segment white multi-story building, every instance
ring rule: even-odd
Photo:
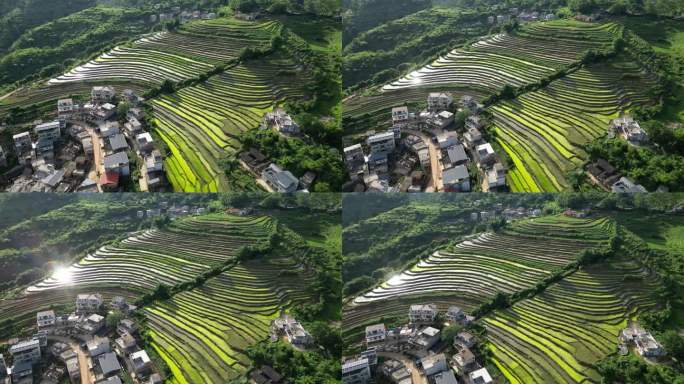
[[[392,152],[395,148],[396,145],[395,140],[395,136],[393,131],[388,131],[380,133],[370,136],[367,140],[367,144],[369,145],[371,152]]]
[[[34,363],[40,360],[41,356],[40,341],[37,339],[33,339],[17,343],[11,346],[9,351],[13,358],[14,364],[23,363],[25,362],[30,363]]]
[[[434,321],[438,313],[437,308],[435,304],[416,304],[410,306],[409,315],[409,319],[411,323],[429,323]]]
[[[430,111],[436,112],[449,110],[453,104],[453,98],[451,94],[442,92],[434,92],[429,94],[427,99],[428,109]]]
[[[13,140],[15,148],[17,155],[23,154],[32,150],[32,142],[29,131],[13,135]]]
[[[386,329],[384,324],[377,324],[371,325],[366,327],[365,331],[366,343],[370,344],[373,343],[385,340],[386,336]]]
[[[49,311],[45,311],[39,312],[37,314],[37,325],[39,328],[46,327],[54,326],[56,321],[55,311],[51,310],[47,310]]]
[[[102,296],[99,294],[79,294],[76,299],[76,312],[79,313],[91,312],[96,311],[102,306],[103,302]]]
[[[115,89],[110,86],[94,86],[91,92],[91,96],[93,103],[97,103],[108,102],[112,101],[116,95]]]
[[[371,374],[368,359],[364,357],[362,358],[358,358],[353,360],[349,360],[343,363],[342,368],[342,384],[364,384],[369,382],[371,378]]]
[[[345,162],[348,164],[356,162],[364,162],[364,153],[361,144],[354,144],[354,145],[346,147],[344,149]]]
[[[402,125],[407,123],[409,119],[409,114],[408,107],[404,106],[400,107],[396,107],[392,109],[392,121],[393,125]]]

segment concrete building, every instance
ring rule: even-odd
[[[493,383],[493,381],[489,373],[486,368],[482,368],[472,372],[467,376],[472,384],[489,384]]]
[[[426,376],[434,375],[435,374],[447,370],[447,363],[446,356],[442,353],[438,354],[430,355],[421,359],[421,365],[424,371]]]
[[[614,193],[645,193],[648,191],[641,185],[635,183],[629,179],[625,177],[620,177],[620,179],[614,183],[611,187],[611,191]]]
[[[369,344],[386,340],[386,329],[384,324],[377,324],[371,325],[366,327],[365,332],[366,343]]]
[[[470,178],[468,170],[465,165],[459,165],[454,167],[443,170],[442,175],[442,180],[444,187],[445,192],[469,192],[471,188],[470,182]]]
[[[440,92],[433,92],[428,95],[427,102],[428,106],[428,110],[433,112],[446,111],[450,110],[453,105],[453,97],[450,93]]]
[[[393,125],[400,125],[400,126],[405,124],[408,123],[409,118],[409,114],[408,107],[404,106],[400,107],[396,107],[392,109],[392,121]]]
[[[446,319],[451,323],[463,323],[466,319],[466,315],[465,313],[460,307],[456,306],[450,306],[447,311],[446,314]]]
[[[506,171],[502,164],[497,161],[490,170],[489,168],[486,172],[485,179],[484,183],[487,191],[495,191],[502,188],[506,186]]]
[[[263,170],[261,174],[262,179],[277,192],[286,193],[296,192],[299,182],[299,181],[291,172],[284,170],[274,163],[271,163],[268,167]]]
[[[280,108],[276,108],[271,112],[267,112],[264,117],[263,126],[267,127],[271,127],[275,128],[278,132],[282,133],[291,134],[296,134],[300,132],[300,128],[299,127],[289,114],[287,114],[284,110]]]
[[[13,358],[14,364],[26,362],[32,364],[40,360],[41,356],[41,351],[40,344],[39,340],[35,339],[23,341],[13,345],[10,347],[9,352]]]
[[[110,102],[113,100],[116,95],[115,89],[110,86],[94,86],[91,91],[91,98],[93,103],[97,103]]]
[[[149,132],[145,132],[138,134],[135,138],[135,146],[137,150],[141,153],[147,153],[154,149],[154,142],[152,137]]]
[[[62,99],[58,100],[58,115],[60,118],[65,117],[70,117],[74,112],[74,104],[73,99],[69,98],[65,99]]]
[[[369,364],[367,358],[357,358],[357,359],[345,361],[342,365],[342,384],[362,384],[369,383],[371,378],[371,374]]]
[[[84,313],[93,312],[99,310],[103,303],[102,295],[98,294],[78,294],[76,300],[76,313]]]
[[[495,153],[490,143],[485,143],[477,146],[476,149],[477,159],[481,166],[484,166],[493,163],[495,160]]]
[[[151,368],[151,361],[146,351],[145,350],[141,350],[130,355],[130,360],[133,371],[137,374],[143,374],[149,372]]]
[[[347,164],[358,162],[364,162],[364,153],[361,144],[354,144],[343,149],[345,160]]]
[[[102,354],[97,357],[98,366],[101,373],[104,377],[109,377],[116,374],[121,371],[122,368],[119,362],[115,353],[111,352],[107,352]]]
[[[447,131],[439,134],[436,137],[440,149],[446,149],[455,145],[458,144],[458,136],[456,132],[452,131]]]
[[[434,375],[433,380],[434,380],[434,384],[458,384],[458,382],[453,372],[454,371],[444,371]]]
[[[103,337],[96,337],[86,343],[88,353],[91,357],[95,357],[103,354],[111,352],[111,347],[109,338]]]
[[[394,134],[392,131],[387,131],[370,136],[367,140],[367,143],[370,148],[370,153],[377,152],[392,152],[395,148],[396,144]]]
[[[130,176],[130,169],[128,156],[126,152],[119,152],[114,154],[109,155],[104,158],[104,166],[106,172],[113,172],[118,174],[121,176]]]
[[[13,135],[13,140],[15,148],[15,151],[19,157],[20,156],[32,150],[32,142],[29,131]]]
[[[37,312],[37,324],[38,328],[40,328],[54,326],[56,321],[55,313],[53,310],[39,312]]]
[[[416,304],[410,306],[409,313],[409,319],[411,323],[430,323],[434,321],[438,313],[437,308],[435,304]]]

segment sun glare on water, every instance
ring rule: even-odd
[[[70,268],[61,266],[56,268],[55,267],[52,277],[54,280],[60,283],[68,283],[72,282],[72,273],[70,269]]]
[[[394,276],[388,280],[388,284],[391,285],[397,285],[402,283],[402,279],[401,275],[396,275]]]

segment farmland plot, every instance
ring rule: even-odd
[[[55,304],[67,305],[72,304],[78,292],[99,292],[107,299],[113,296],[120,295],[135,299],[154,290],[158,284],[172,285],[191,280],[202,273],[233,258],[241,246],[254,244],[261,239],[265,239],[275,229],[273,220],[266,217],[242,217],[215,215],[177,221],[164,230],[151,230],[133,235],[116,244],[104,246],[89,254],[57,277],[48,278],[30,287],[17,297],[0,301],[0,321],[13,318],[19,320],[30,320],[38,309]]]
[[[344,319],[344,330],[348,333],[359,327],[378,321],[381,316],[405,316],[410,302],[437,302],[443,311],[449,305],[458,305],[467,310],[473,309],[499,292],[510,293],[532,287],[554,271],[574,261],[581,251],[599,246],[609,238],[613,225],[608,219],[573,219],[562,217],[552,217],[527,220],[513,225],[499,233],[484,233],[475,238],[458,243],[450,249],[437,251],[408,270],[390,279],[374,289],[353,299],[345,308]]]
[[[494,362],[511,384],[526,383],[570,383],[601,382],[601,376],[591,367],[594,363],[616,350],[618,332],[626,326],[628,320],[643,310],[654,307],[656,303],[653,292],[657,289],[657,280],[646,269],[631,261],[617,261],[590,267],[575,273],[556,284],[540,295],[517,303],[509,309],[497,312],[484,318],[483,323],[487,329]],[[628,282],[624,276],[633,277]]]

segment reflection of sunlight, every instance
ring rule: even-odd
[[[62,283],[67,284],[65,283],[70,283],[72,280],[72,271],[67,267],[60,266],[55,268],[52,277],[56,282]]]
[[[387,281],[388,285],[395,285],[400,284],[402,283],[402,279],[401,275],[396,275],[394,276]]]
[[[421,78],[422,74],[418,71],[414,71],[408,76],[412,78],[411,79],[412,84],[416,85],[422,83],[422,79]]]

